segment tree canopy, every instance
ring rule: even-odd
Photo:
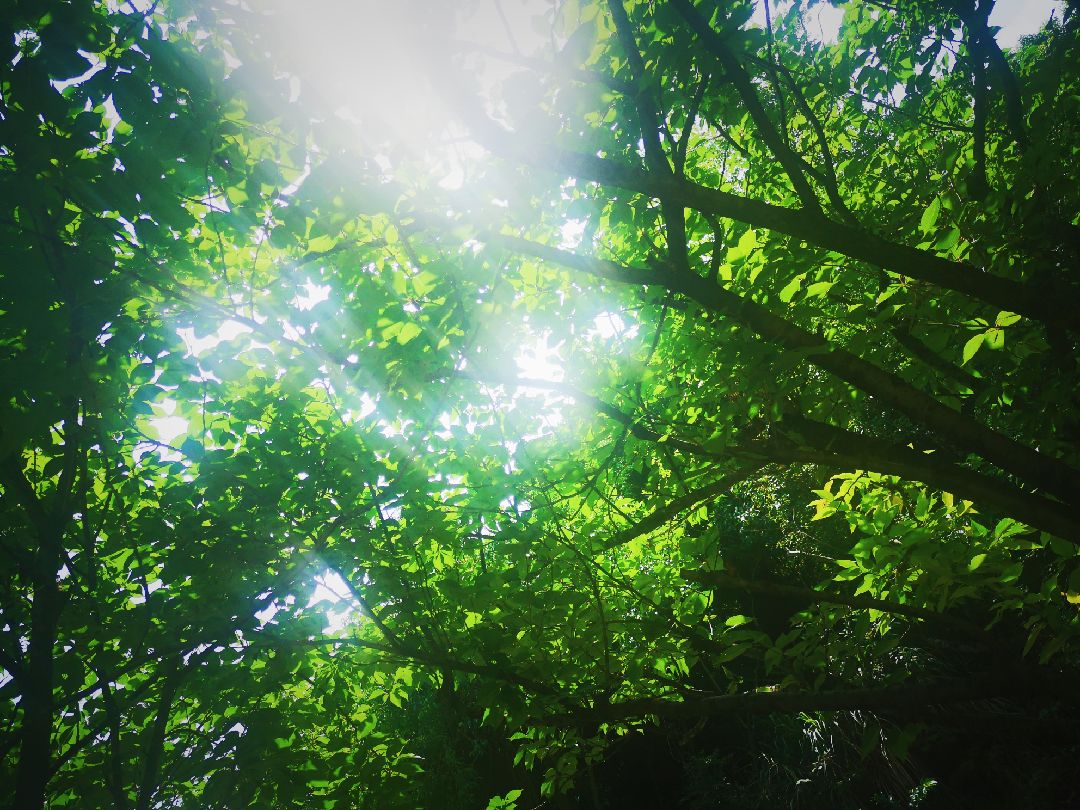
[[[8,0],[0,17],[0,190],[0,778],[13,808],[453,808],[1069,806],[1076,803],[1080,490],[1080,274],[1080,19],[1072,5],[1014,48],[1000,47],[989,0],[830,1],[586,0],[443,3]],[[836,38],[821,33],[816,15],[835,9],[843,18]]]

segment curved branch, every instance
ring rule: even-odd
[[[873,597],[866,594],[850,595],[835,591],[819,590],[780,583],[745,579],[723,571],[701,571],[684,569],[679,574],[685,581],[703,585],[713,589],[742,591],[788,599],[794,599],[807,604],[825,603],[845,606],[858,610],[875,610],[919,620],[932,624],[952,635],[973,636],[982,637],[986,631],[977,624],[926,608]]]
[[[660,174],[606,158],[536,143],[508,131],[485,115],[476,98],[470,97],[447,79],[441,87],[461,104],[461,111],[479,142],[499,156],[524,164],[610,185],[697,210],[708,215],[737,220],[755,227],[771,230],[888,271],[955,291],[1001,310],[1020,314],[1080,333],[1080,310],[1071,304],[1073,297],[1066,288],[1037,292],[1025,284],[993,274],[969,264],[944,258],[932,252],[894,242],[858,227],[831,220],[812,210],[784,207],[700,185],[672,175]]]
[[[963,415],[897,376],[772,313],[766,307],[693,274],[621,266],[613,262],[580,255],[508,235],[487,237],[495,243],[602,278],[628,283],[659,286],[689,297],[708,309],[730,318],[763,338],[787,350],[798,352],[810,364],[823,369],[954,442],[981,456],[1003,470],[1017,475],[1033,486],[1039,487],[1067,502],[1075,500],[1080,494],[1080,473],[1064,462],[1047,456]]]
[[[655,94],[646,89],[647,75],[645,65],[638,47],[622,0],[608,0],[608,6],[616,27],[616,31],[633,73],[642,88],[633,95],[647,164],[652,172],[673,177],[673,171],[664,152],[660,136],[661,127],[658,101]],[[668,255],[676,265],[684,269],[689,269],[689,259],[687,253],[687,238],[684,207],[676,200],[661,197],[661,211],[666,228],[665,235],[668,247]]]
[[[1001,675],[924,684],[914,684],[817,692],[796,691],[755,692],[730,695],[717,695],[682,701],[660,698],[646,698],[602,705],[554,718],[553,723],[559,726],[623,722],[653,715],[665,719],[714,717],[735,714],[758,715],[823,711],[872,711],[878,713],[909,713],[943,704],[958,703],[1019,693],[1056,698],[1056,689],[1042,690],[1028,680],[1006,672]]]
[[[705,46],[716,58],[741,98],[760,135],[789,178],[799,198],[806,209],[817,214],[821,213],[820,204],[803,171],[799,157],[787,144],[782,135],[772,123],[759,97],[750,76],[721,36],[714,31],[688,0],[671,0],[672,4]]]

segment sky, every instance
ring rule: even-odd
[[[1060,20],[1064,4],[1053,0],[997,0],[990,16],[990,24],[1001,28],[997,38],[999,45],[1004,48],[1014,47],[1022,37],[1035,33],[1041,28],[1054,12]],[[823,41],[835,41],[844,10],[822,2],[807,12],[807,29],[811,36],[818,34]],[[764,2],[758,1],[753,20],[763,26],[765,22]],[[779,3],[774,2],[772,8],[788,8],[791,0],[783,0]]]
[[[380,37],[389,28],[410,24],[408,2],[391,13],[382,3],[325,1],[350,11],[368,25],[345,26],[352,48],[326,48],[326,30],[304,31],[316,16],[300,11],[299,4],[281,3],[285,31],[292,41],[321,43],[303,57],[315,76],[329,76],[334,80],[325,87],[313,87],[316,93],[332,97],[340,92],[339,78],[357,73],[353,64],[347,71],[333,53],[366,54],[365,63],[375,75],[397,74],[397,81],[387,82],[381,107],[407,109],[400,101],[413,78],[401,55],[392,56],[392,38]],[[533,52],[551,36],[551,30],[535,24],[534,19],[548,7],[548,0],[491,0],[470,5],[471,14],[458,20],[458,31],[468,31],[468,39],[508,51]],[[1063,4],[1049,0],[998,0],[990,18],[991,25],[999,26],[998,43],[1007,49],[1016,45],[1021,38],[1039,30],[1053,13],[1061,16]],[[339,575],[329,570],[316,578],[316,589],[308,608],[320,602],[326,603],[327,632],[336,633],[357,616],[356,607]],[[556,381],[562,377],[561,343],[551,346],[544,335],[532,347],[524,347],[516,359],[521,377]],[[836,38],[844,10],[821,1],[808,11],[807,32],[829,42]],[[166,402],[157,418],[151,420],[160,441],[170,442],[188,431],[188,421],[172,414],[175,403]],[[590,335],[606,340],[631,336],[637,325],[627,325],[617,314],[605,313],[598,316]],[[218,333],[200,341],[183,334],[189,349],[196,356],[221,340],[233,337],[240,330],[238,324],[226,324]],[[765,25],[764,0],[758,0],[754,22]],[[268,622],[280,606],[272,605],[258,617]],[[779,14],[790,5],[791,0],[781,0],[773,5]],[[367,33],[360,48],[354,36],[357,29]],[[405,131],[419,123],[411,120],[397,122]],[[371,102],[366,93],[356,101]],[[370,81],[364,87],[370,93]]]
[[[998,0],[990,16],[990,25],[1000,26],[1001,30],[998,35],[998,41],[1001,46],[1007,48],[1015,46],[1021,37],[1035,33],[1043,26],[1053,12],[1059,20],[1062,16],[1064,4],[1050,0]]]

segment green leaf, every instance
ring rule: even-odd
[[[184,440],[180,447],[180,449],[184,456],[196,462],[202,459],[205,453],[202,443],[194,438],[190,437]]]
[[[790,302],[794,295],[801,287],[802,283],[807,274],[803,273],[798,275],[789,282],[780,292],[778,297],[782,302],[786,303]]]
[[[959,229],[955,226],[951,226],[935,243],[935,247],[940,250],[948,250],[954,247],[959,241],[961,234]]]
[[[978,333],[968,340],[963,348],[962,357],[962,364],[966,364],[971,360],[982,345],[985,339],[985,333]]]
[[[402,326],[396,337],[398,343],[405,345],[423,332],[422,328],[418,325],[412,322],[405,322]]]
[[[941,203],[940,198],[935,198],[924,211],[920,220],[919,227],[923,234],[929,235],[934,229],[937,223],[941,209]]]

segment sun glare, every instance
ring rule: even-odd
[[[324,573],[315,578],[315,589],[306,608],[320,607],[326,617],[327,625],[323,632],[327,634],[336,634],[360,617],[359,605],[349,592],[348,586],[340,574],[328,568]]]
[[[519,377],[525,380],[540,380],[554,382],[559,382],[564,379],[565,371],[560,354],[565,342],[560,342],[553,346],[548,342],[552,339],[550,333],[546,333],[530,345],[525,346],[515,358],[519,373]]]
[[[252,332],[251,327],[233,320],[227,320],[217,330],[202,337],[197,337],[195,327],[180,328],[176,330],[178,334],[184,342],[190,356],[198,357],[208,350],[213,348],[224,341],[233,339],[239,335]]]

